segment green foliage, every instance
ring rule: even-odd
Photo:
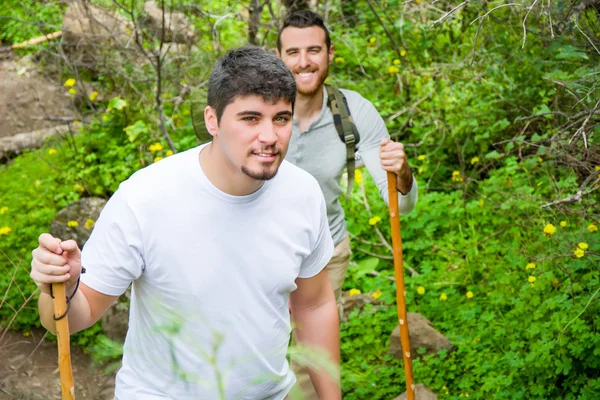
[[[62,13],[64,9],[64,5],[58,0],[45,0],[41,1],[31,0],[16,1],[12,0],[0,0],[0,42],[6,42],[10,44],[15,44],[40,36],[60,30],[62,22]]]

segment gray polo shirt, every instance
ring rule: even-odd
[[[327,91],[323,88],[324,101],[319,118],[311,124],[307,131],[301,133],[297,120],[293,120],[293,131],[286,159],[313,175],[317,180],[323,192],[326,202],[329,226],[334,243],[337,244],[343,240],[347,231],[344,213],[339,197],[344,194],[341,184],[342,175],[346,166],[346,147],[339,137],[335,127],[331,111],[327,105]],[[387,175],[381,166],[379,153],[380,143],[383,138],[389,138],[389,134],[382,118],[372,104],[355,91],[341,89],[347,100],[351,114],[360,134],[360,141],[358,145],[358,152],[368,171],[374,180],[383,199],[388,203]],[[399,210],[401,214],[407,214],[414,208],[418,197],[417,179],[413,179],[413,184],[410,191],[405,195],[399,194]]]

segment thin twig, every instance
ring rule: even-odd
[[[528,8],[528,10],[525,16],[522,24],[523,30],[523,34],[522,49],[524,49],[526,38],[526,21],[530,13],[538,1],[539,0],[534,0],[534,1]]]
[[[392,45],[403,65],[406,66],[406,61],[402,55],[400,50],[396,42],[385,24],[382,20],[372,4],[371,0],[367,0],[367,3],[372,12],[375,16],[383,28],[385,32],[392,44]]]
[[[553,202],[542,205],[541,208],[545,208],[560,204],[570,203],[577,202],[581,202],[584,195],[588,194],[598,189],[597,188],[593,188],[587,191],[583,191],[588,185],[590,181],[600,174],[600,169],[590,174],[581,185],[577,193],[564,199],[557,200]],[[600,181],[600,180],[595,180],[594,185]]]
[[[580,32],[584,35],[589,42],[599,55],[600,55],[600,52],[591,39],[582,31],[577,22],[575,22],[575,25]]]
[[[591,303],[594,298],[599,291],[600,291],[600,286],[593,294],[590,298],[586,305],[581,312],[564,327],[561,332],[562,333],[566,330],[568,326],[580,317],[586,310]]]
[[[584,141],[584,147],[587,148],[587,138],[585,134],[585,128],[587,124],[591,118],[596,112],[598,109],[600,105],[600,100],[599,100],[594,107],[578,130],[576,132],[569,142],[570,144],[576,136],[577,136],[580,132]]]
[[[458,9],[466,5],[471,1],[469,0],[465,0],[465,1],[461,3],[446,13],[440,18],[437,20],[433,22],[432,27],[444,21],[453,13]]]

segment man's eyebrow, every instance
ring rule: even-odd
[[[246,111],[242,111],[236,114],[236,116],[243,116],[247,115],[258,116],[262,116],[262,113],[261,113],[257,111],[245,110]]]
[[[287,116],[291,116],[293,115],[291,111],[287,110],[283,110],[285,111],[281,111],[276,114],[276,116],[280,116],[284,115]]]
[[[324,47],[320,45],[312,45],[314,46],[310,46],[306,49],[311,50],[320,50]],[[299,48],[297,47],[292,47],[285,50],[286,53],[295,52],[299,51]]]

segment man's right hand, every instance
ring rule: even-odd
[[[30,276],[34,281],[41,291],[50,294],[50,284],[65,282],[68,289],[77,282],[82,270],[81,261],[81,252],[76,242],[72,240],[62,242],[60,239],[54,237],[47,232],[39,236],[39,247],[32,251],[33,259],[31,264],[32,268]]]

